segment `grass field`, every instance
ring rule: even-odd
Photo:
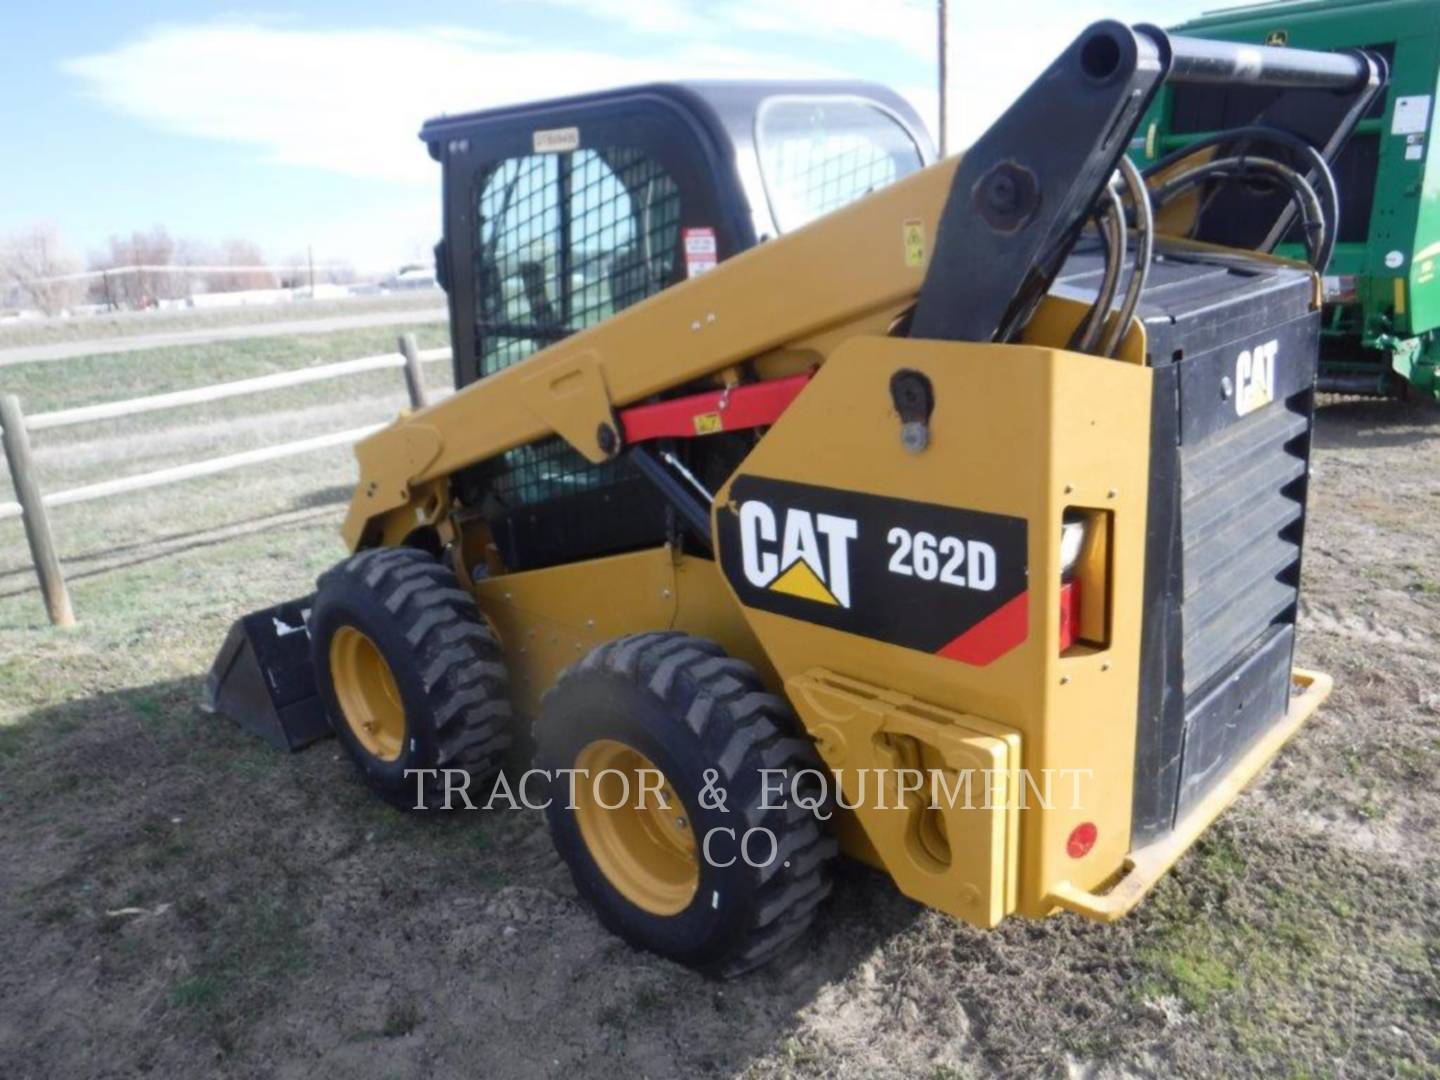
[[[1134,916],[1109,928],[1066,916],[979,933],[906,901],[876,875],[849,867],[807,947],[790,965],[718,985],[618,943],[581,906],[536,814],[405,817],[370,799],[332,742],[287,758],[196,709],[201,679],[231,618],[310,589],[315,574],[343,553],[335,531],[353,470],[346,452],[325,453],[55,513],[80,625],[60,632],[46,626],[17,522],[0,522],[0,1014],[0,1073],[8,1077],[171,1076],[924,1076],[1440,1076],[1440,691],[1435,678],[1440,582],[1433,555],[1440,485],[1429,465],[1440,448],[1440,408],[1344,403],[1321,410],[1299,659],[1336,675],[1335,696]],[[397,371],[35,438],[43,482],[49,489],[381,419],[403,402]],[[394,336],[369,332],[39,365],[0,372],[0,390],[20,392],[33,412],[386,350]]]

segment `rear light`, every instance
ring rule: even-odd
[[[1082,552],[1086,535],[1086,523],[1073,512],[1068,512],[1062,524],[1061,551],[1061,573],[1062,581],[1071,579],[1076,565]]]
[[[1107,511],[1072,507],[1066,510],[1062,518],[1060,542],[1060,610],[1059,651],[1064,653],[1078,646],[1094,649],[1107,647],[1109,640],[1109,546],[1111,513]]]
[[[1059,648],[1062,653],[1069,649],[1079,637],[1080,619],[1079,584],[1076,580],[1062,582],[1060,593],[1060,615]]]
[[[1070,511],[1062,522],[1059,650],[1063,653],[1070,648],[1080,636],[1080,586],[1075,577],[1075,571],[1086,542],[1086,523]]]
[[[1092,822],[1085,822],[1075,827],[1070,834],[1066,846],[1067,854],[1072,858],[1078,859],[1083,857],[1091,851],[1098,837],[1097,827]]]

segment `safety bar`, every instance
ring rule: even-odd
[[[1358,90],[1372,79],[1372,66],[1367,57],[1357,52],[1327,52],[1253,45],[1178,36],[1168,38],[1171,58],[1167,81],[1174,83],[1243,83],[1274,88],[1331,90],[1341,92]],[[1137,31],[1153,37],[1155,30],[1150,27],[1136,27]]]

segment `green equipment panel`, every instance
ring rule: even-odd
[[[1397,395],[1411,388],[1440,396],[1436,365],[1440,360],[1440,157],[1435,147],[1437,84],[1440,80],[1440,3],[1424,0],[1289,0],[1238,8],[1193,20],[1172,29],[1184,35],[1227,41],[1322,50],[1363,48],[1383,56],[1390,64],[1390,85],[1360,124],[1334,166],[1342,204],[1338,245],[1325,277],[1326,307],[1319,389],[1339,393]],[[1255,90],[1235,87],[1166,87],[1137,133],[1130,156],[1142,168],[1216,128],[1230,110],[1254,106]],[[1279,253],[1300,256],[1304,249],[1285,245]]]

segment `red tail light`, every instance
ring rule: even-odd
[[[1066,849],[1069,856],[1073,858],[1081,858],[1088,854],[1095,844],[1098,834],[1097,828],[1093,823],[1085,822],[1075,827],[1068,838]]]
[[[1073,579],[1062,582],[1060,593],[1060,615],[1059,648],[1062,653],[1071,647],[1079,637],[1080,627],[1080,581]]]

